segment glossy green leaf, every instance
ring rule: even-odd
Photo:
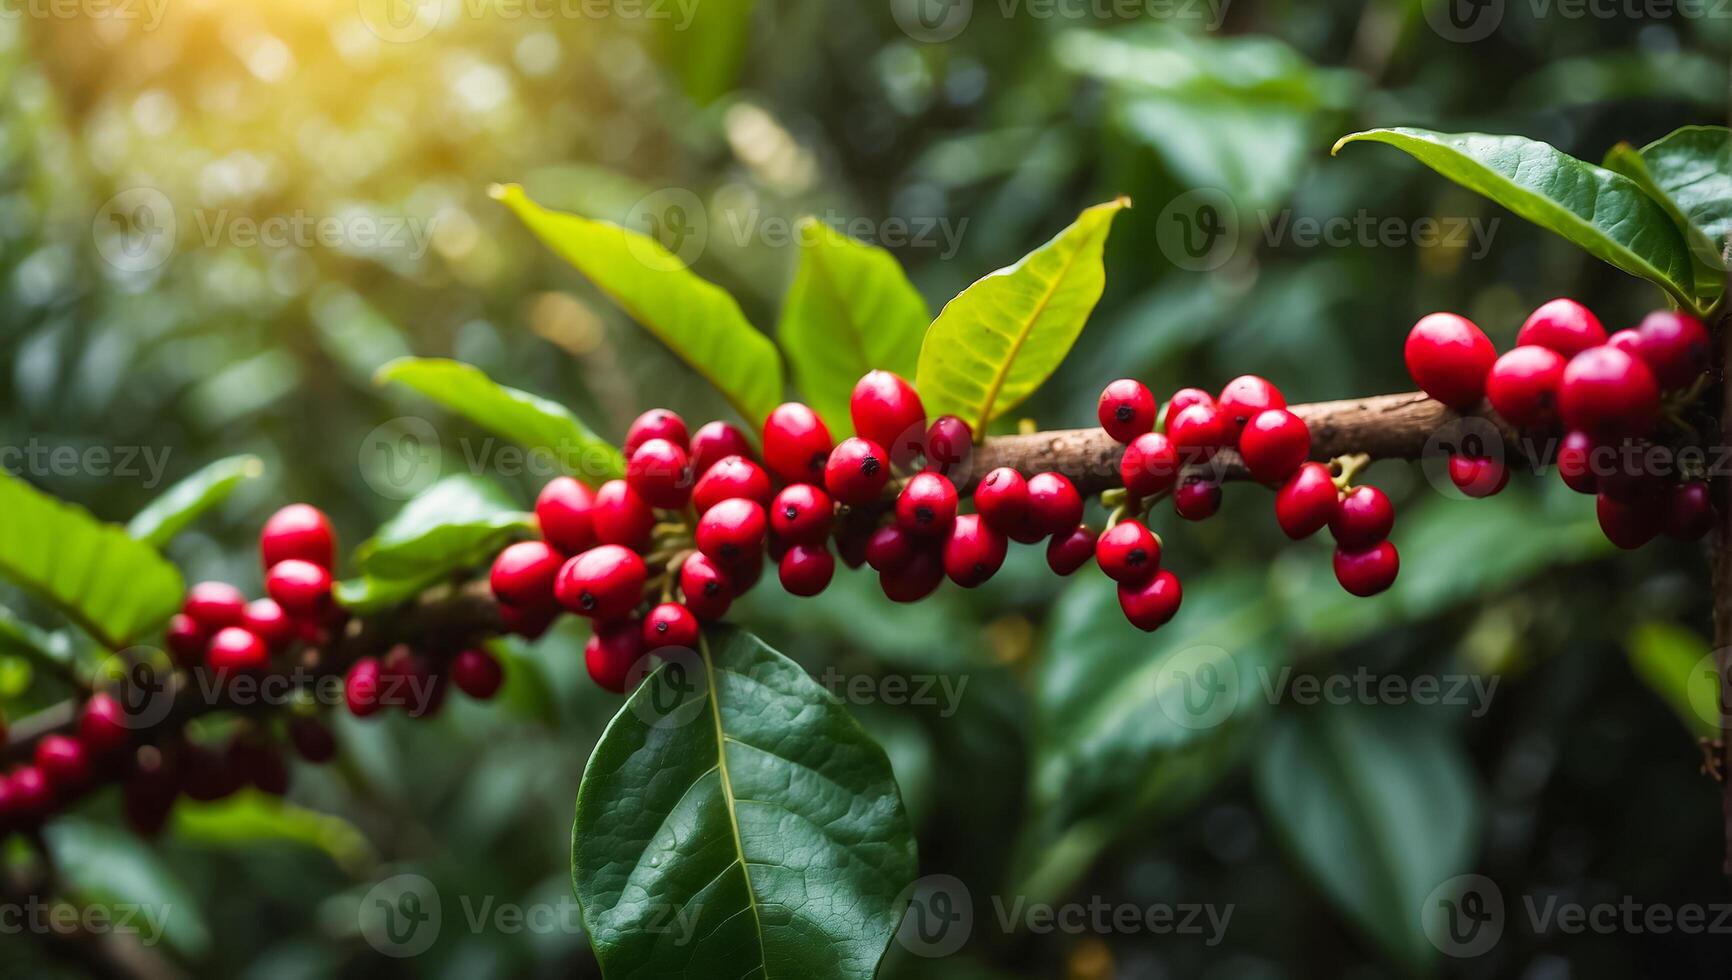
[[[562,404],[495,383],[477,368],[454,360],[430,358],[400,358],[383,365],[374,376],[377,383],[401,383],[493,433],[544,454],[560,468],[592,486],[624,475],[624,460],[619,450],[597,435]]]
[[[926,333],[919,357],[916,384],[930,416],[954,413],[969,423],[978,437],[984,435],[987,423],[1013,409],[1031,394],[1054,372],[1077,338],[1105,287],[1102,253],[1113,217],[1130,202],[1122,198],[1089,208],[1069,227],[1010,267],[996,271],[970,285],[946,305]]]
[[[79,684],[74,652],[65,633],[51,633],[16,617],[11,610],[0,606],[0,656],[15,657],[68,683]]]
[[[553,251],[574,266],[648,330],[711,382],[755,428],[782,399],[782,363],[774,344],[749,323],[731,294],[689,271],[684,260],[647,235],[609,223],[545,209],[528,198],[517,184],[498,186],[493,192]]]
[[[1721,737],[1721,683],[1707,640],[1681,625],[1659,621],[1650,621],[1638,625],[1627,638],[1625,648],[1634,672],[1651,689],[1665,701],[1692,735],[1713,739]]]
[[[185,589],[181,574],[151,546],[130,536],[121,526],[100,521],[83,508],[52,498],[11,475],[0,474],[0,566],[0,574],[47,602],[109,648],[117,650],[159,626],[178,610]]]
[[[256,455],[244,454],[216,460],[173,485],[138,512],[127,525],[127,531],[133,537],[159,548],[165,546],[172,538],[206,511],[222,503],[243,481],[256,478],[263,473],[263,463]]]
[[[1331,902],[1397,962],[1413,972],[1424,972],[1438,954],[1425,933],[1426,916],[1438,913],[1427,899],[1445,881],[1470,871],[1481,814],[1478,792],[1465,754],[1450,729],[1399,710],[1333,705],[1291,713],[1281,718],[1255,757],[1254,781],[1266,821]]]
[[[280,798],[250,789],[216,802],[202,803],[182,799],[173,810],[173,834],[186,842],[243,850],[263,844],[283,843],[321,852],[346,872],[357,877],[367,875],[377,862],[377,854],[363,833],[347,820],[286,802]]]
[[[450,573],[443,569],[435,569],[429,572],[405,577],[388,578],[364,574],[337,582],[333,589],[335,600],[344,608],[356,614],[372,614],[395,607],[413,598],[421,592],[445,580]]]
[[[1732,235],[1732,132],[1724,127],[1694,126],[1680,129],[1638,150],[1626,143],[1615,146],[1607,155],[1605,166],[1634,180],[1665,208],[1684,237],[1696,264],[1697,294],[1708,299],[1719,295],[1725,288],[1727,262],[1725,255],[1728,237]]]
[[[848,401],[854,385],[862,375],[873,369],[889,370],[905,378],[914,378],[922,337],[931,318],[926,306],[893,255],[884,249],[852,239],[812,218],[800,225],[800,265],[784,302],[777,335],[801,394],[825,420],[832,434],[839,440],[852,432]]]
[[[533,515],[520,510],[516,502],[496,483],[477,476],[460,474],[442,478],[412,499],[357,550],[363,573],[382,579],[410,579],[432,574],[434,570],[454,571],[473,561],[477,555],[488,554],[513,537],[534,530]]]
[[[638,688],[607,729],[588,763],[577,799],[572,858],[574,885],[601,969],[616,980],[639,977],[734,978],[747,977],[871,978],[902,916],[903,893],[917,872],[914,840],[887,758],[837,701],[794,663],[742,630],[715,629],[701,655],[669,663]]]
[[[1334,152],[1351,142],[1372,141],[1396,146],[1446,177],[1501,204],[1523,218],[1560,235],[1624,272],[1654,282],[1685,307],[1696,307],[1693,266],[1684,241],[1664,209],[1627,177],[1572,157],[1547,144],[1517,136],[1475,134],[1446,134],[1411,128],[1389,128],[1350,134],[1336,142]]]
[[[210,928],[194,896],[167,861],[157,854],[147,841],[121,827],[69,815],[54,820],[43,830],[48,848],[72,898],[90,910],[99,909],[111,914],[115,932],[132,932],[128,939],[150,947],[162,942],[191,962],[205,957],[211,942]]]

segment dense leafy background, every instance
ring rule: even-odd
[[[923,45],[900,31],[890,4],[701,3],[691,30],[628,18],[459,17],[415,43],[380,42],[347,2],[265,3],[169,5],[161,25],[27,17],[0,20],[0,364],[0,445],[145,448],[166,457],[165,483],[85,468],[6,466],[107,519],[122,522],[172,482],[219,458],[256,453],[264,468],[168,548],[187,576],[258,584],[251,533],[273,505],[297,497],[325,504],[352,545],[402,506],[373,430],[408,415],[432,423],[447,477],[480,457],[487,490],[526,505],[545,474],[510,465],[484,430],[373,374],[396,356],[457,358],[518,389],[558,399],[607,439],[652,403],[708,419],[728,404],[486,196],[490,182],[517,181],[547,206],[616,221],[675,195],[708,220],[695,271],[730,290],[755,328],[773,330],[800,260],[798,218],[945,221],[957,237],[890,246],[931,309],[1051,237],[1088,205],[1129,195],[1106,249],[1107,286],[1091,325],[1051,382],[1017,411],[1056,427],[1086,423],[1101,381],[1134,371],[1164,391],[1256,370],[1302,401],[1404,388],[1399,336],[1417,316],[1441,307],[1467,312],[1506,345],[1528,308],[1567,292],[1626,326],[1663,296],[1385,148],[1328,149],[1340,134],[1384,125],[1522,134],[1594,162],[1621,140],[1640,148],[1678,126],[1726,120],[1726,20],[1572,18],[1506,3],[1499,30],[1474,44],[1439,37],[1418,2],[1225,5],[1223,25],[1034,16],[984,2],[954,41]],[[1060,588],[1023,552],[990,587],[890,615],[865,578],[844,578],[820,601],[756,595],[739,615],[814,675],[966,677],[955,711],[872,702],[851,710],[887,749],[919,837],[922,872],[957,875],[992,924],[992,895],[1236,905],[1226,939],[976,932],[955,958],[931,962],[892,949],[888,976],[1390,976],[1426,952],[1376,899],[1459,859],[1514,894],[1671,904],[1720,900],[1716,789],[1701,777],[1679,665],[1702,653],[1706,581],[1697,549],[1666,545],[1614,560],[1593,544],[1584,501],[1519,485],[1493,503],[1445,502],[1417,470],[1381,465],[1370,474],[1398,498],[1406,573],[1390,597],[1354,604],[1330,583],[1324,545],[1285,546],[1256,491],[1229,492],[1224,520],[1162,528],[1191,597],[1184,618],[1240,658],[1311,672],[1494,673],[1502,683],[1488,713],[1418,712],[1384,745],[1387,719],[1312,719],[1282,706],[1198,736],[1124,709],[1110,684],[1144,675],[1165,644],[1117,627],[1099,582]],[[581,932],[451,928],[420,959],[386,963],[360,937],[354,908],[375,881],[399,870],[427,875],[462,922],[460,900],[556,904],[569,896],[568,838],[578,774],[617,703],[583,679],[576,626],[510,652],[511,683],[494,705],[455,704],[435,722],[343,723],[344,765],[298,772],[289,809],[248,802],[183,809],[166,839],[148,847],[101,826],[114,801],[99,796],[53,835],[75,891],[176,904],[165,952],[210,975],[293,977],[354,973],[598,975]],[[1514,931],[1489,958],[1440,970],[1486,977],[1726,974],[1724,940],[1674,935],[1575,936]],[[1310,246],[1257,233],[1258,221],[1360,214],[1497,220],[1490,247]],[[162,267],[128,274],[98,258],[91,224],[110,195],[143,184],[161,189],[181,217],[182,248]],[[408,247],[248,247],[199,239],[204,221],[375,213],[420,229]],[[1254,239],[1211,272],[1176,268],[1156,233],[1166,203],[1199,186],[1224,190]],[[1402,866],[1352,854],[1351,822],[1425,806],[1426,818],[1478,813],[1470,838],[1401,830]],[[11,716],[56,693],[51,679],[21,695],[29,669],[66,653],[56,635],[1,636],[0,696]],[[1303,779],[1325,798],[1389,768],[1404,772],[1331,823],[1289,803]]]

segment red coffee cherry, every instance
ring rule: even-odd
[[[692,492],[692,478],[688,458],[682,444],[676,444],[665,439],[651,438],[642,443],[628,460],[626,483],[652,506],[667,509],[678,509],[684,507]]]
[[[237,777],[251,784],[262,792],[281,797],[287,794],[290,777],[287,765],[279,748],[265,740],[263,736],[256,734],[244,734],[231,739],[226,748],[227,766]]]
[[[1652,431],[1660,412],[1660,394],[1658,384],[1649,368],[1638,359],[1610,346],[1599,346],[1582,352],[1571,359],[1565,368],[1560,388],[1559,411],[1565,426],[1600,437],[1624,435],[1642,436]]]
[[[1290,539],[1300,540],[1326,527],[1337,512],[1340,496],[1327,465],[1315,462],[1306,462],[1289,478],[1276,495],[1276,515],[1279,526]]]
[[[834,504],[828,494],[816,487],[808,484],[791,484],[776,495],[769,511],[769,520],[772,530],[784,541],[794,544],[822,545],[830,533],[834,520]]]
[[[1095,555],[1099,533],[1085,525],[1080,525],[1069,533],[1054,535],[1048,543],[1046,554],[1049,567],[1056,575],[1069,576],[1079,569]]]
[[[1641,334],[1634,327],[1615,332],[1607,340],[1607,345],[1615,348],[1633,357],[1646,363],[1646,355]]]
[[[299,756],[309,763],[322,764],[335,757],[337,750],[336,741],[329,729],[320,719],[309,715],[294,717],[289,723],[288,732],[290,741]]]
[[[1217,407],[1213,395],[1198,388],[1189,387],[1179,389],[1173,396],[1166,407],[1166,417],[1169,421],[1174,418],[1181,412],[1192,405],[1199,404]]]
[[[828,428],[812,409],[802,403],[788,402],[771,411],[764,424],[763,455],[769,470],[783,480],[791,482],[816,482],[822,479],[825,465],[833,445]]]
[[[590,676],[597,685],[612,693],[623,694],[635,664],[644,651],[640,624],[630,621],[597,624],[585,647],[585,665]]]
[[[611,480],[603,484],[595,491],[590,511],[595,538],[599,543],[618,545],[641,551],[649,544],[655,521],[652,506],[623,480]]]
[[[1170,413],[1167,419],[1166,431],[1181,459],[1189,464],[1210,460],[1218,450],[1229,443],[1230,435],[1227,419],[1213,403],[1197,403],[1188,406],[1175,415]]]
[[[1404,350],[1405,362],[1411,377],[1428,396],[1447,405],[1460,409],[1472,408],[1483,396],[1486,377],[1496,359],[1495,349],[1483,331],[1466,318],[1450,313],[1433,313],[1420,319],[1409,333]]]
[[[1661,508],[1669,490],[1668,482],[1657,470],[1664,462],[1655,461],[1656,465],[1650,465],[1650,454],[1655,448],[1643,441],[1621,440],[1615,444],[1599,447],[1602,456],[1595,461],[1601,464],[1596,476],[1599,491],[1623,504]]]
[[[196,584],[189,589],[183,604],[183,611],[208,633],[224,627],[239,625],[243,617],[246,598],[240,590],[226,583],[210,581]]]
[[[261,530],[260,551],[263,566],[267,569],[285,560],[296,559],[307,561],[330,570],[335,567],[335,534],[327,517],[318,509],[302,502],[283,507],[266,520]]]
[[[1518,346],[1532,345],[1551,350],[1567,360],[1582,351],[1608,342],[1606,332],[1597,317],[1583,305],[1571,299],[1558,298],[1541,305],[1527,319],[1518,331],[1516,342]]]
[[[1368,597],[1386,590],[1395,580],[1399,571],[1399,554],[1391,542],[1384,539],[1361,550],[1336,549],[1333,560],[1334,573],[1339,583],[1350,594],[1361,597]]]
[[[1028,483],[1019,472],[1010,467],[998,467],[987,474],[973,492],[976,511],[989,527],[1004,535],[1026,522],[1029,506]]]
[[[1170,621],[1177,612],[1182,601],[1182,589],[1178,577],[1169,570],[1161,570],[1143,582],[1134,584],[1122,583],[1118,586],[1117,593],[1120,606],[1127,620],[1135,627],[1146,632],[1151,632]]]
[[[177,662],[185,667],[201,661],[212,631],[206,629],[190,616],[180,612],[171,617],[165,629],[165,642]]]
[[[502,604],[527,609],[545,609],[555,605],[555,582],[567,558],[544,541],[519,541],[504,548],[495,559],[490,572],[490,584],[494,595]]]
[[[1119,471],[1121,482],[1132,495],[1138,497],[1151,497],[1174,488],[1180,474],[1181,464],[1177,447],[1165,433],[1149,432],[1138,436],[1127,446],[1120,460]]]
[[[1158,411],[1157,402],[1150,390],[1140,382],[1133,379],[1119,379],[1108,384],[1101,394],[1097,408],[1097,417],[1101,425],[1114,440],[1122,444],[1128,444],[1138,436],[1152,431]]]
[[[1600,493],[1596,499],[1596,514],[1603,533],[1610,542],[1622,549],[1633,550],[1646,544],[1660,533],[1662,516],[1658,508],[1645,504],[1630,504],[1621,502],[1606,493]]]
[[[956,518],[958,496],[955,488],[947,478],[932,472],[922,472],[911,478],[898,496],[895,507],[897,522],[910,533],[923,536],[934,537],[947,534]]]
[[[1540,429],[1552,426],[1556,422],[1558,396],[1567,362],[1564,357],[1552,349],[1536,345],[1518,346],[1501,356],[1495,363],[1486,380],[1486,394],[1497,413],[1518,428]]]
[[[835,533],[835,544],[838,556],[847,567],[856,569],[865,564],[868,544],[874,528],[871,522],[858,513],[849,515]]]
[[[950,475],[966,472],[972,452],[972,430],[968,424],[954,415],[944,415],[933,421],[926,434],[925,446],[926,468],[942,475]]]
[[[594,495],[587,486],[569,476],[559,476],[548,482],[538,495],[534,510],[542,536],[549,543],[567,555],[579,553],[597,544],[592,517]]]
[[[730,456],[718,461],[699,478],[692,494],[693,507],[700,515],[723,500],[738,497],[767,505],[773,497],[773,485],[768,473],[756,463],[743,456]]]
[[[269,650],[264,641],[255,634],[241,627],[225,627],[214,634],[209,644],[206,655],[206,662],[212,670],[245,672],[265,670],[269,662]]]
[[[1032,535],[1030,542],[1018,535],[1017,540],[1029,543],[1061,533],[1068,533],[1082,522],[1083,500],[1071,481],[1060,473],[1045,472],[1037,474],[1027,480],[1028,500],[1028,518],[1023,533]]]
[[[401,707],[408,716],[416,718],[431,717],[439,711],[447,694],[448,679],[428,656],[402,643],[387,653],[381,664],[381,704]]]
[[[247,603],[244,609],[241,626],[259,636],[272,651],[284,649],[299,633],[299,625],[274,599],[260,598]]]
[[[1096,560],[1105,574],[1117,582],[1128,584],[1138,584],[1152,577],[1160,568],[1162,550],[1158,539],[1139,520],[1124,520],[1099,535],[1096,547]]]
[[[689,444],[689,456],[694,476],[700,477],[719,461],[729,456],[738,456],[749,459],[753,456],[751,444],[743,432],[728,423],[717,420],[705,424],[694,433]]]
[[[1448,473],[1453,484],[1467,496],[1475,498],[1489,497],[1499,492],[1507,485],[1509,477],[1508,469],[1501,461],[1489,458],[1455,454],[1448,459]]]
[[[861,377],[852,391],[850,402],[850,414],[856,433],[861,437],[893,453],[900,462],[910,461],[922,451],[927,424],[925,410],[918,394],[906,380],[889,371],[873,370]]]
[[[646,566],[638,554],[620,545],[600,545],[567,561],[556,578],[555,591],[559,603],[570,610],[597,620],[613,620],[629,614],[639,603],[647,576]]]
[[[880,573],[880,585],[886,596],[896,603],[910,603],[919,601],[932,593],[942,582],[946,574],[939,549],[923,543],[900,569]]]
[[[880,444],[860,437],[850,437],[835,447],[828,457],[823,472],[824,484],[837,501],[852,505],[868,504],[877,499],[891,477],[888,453]]]
[[[1293,474],[1305,461],[1310,451],[1311,441],[1308,425],[1296,415],[1284,409],[1269,409],[1254,416],[1245,427],[1239,438],[1239,449],[1246,465],[1255,479],[1267,484],[1279,484]]]
[[[696,548],[724,568],[733,568],[748,560],[763,548],[767,526],[764,509],[754,501],[732,497],[712,507],[699,520],[695,534]]]
[[[622,447],[623,455],[629,460],[644,443],[652,439],[662,439],[682,447],[688,445],[690,440],[685,422],[679,415],[667,409],[658,408],[645,411],[629,427]]]
[[[70,800],[89,784],[92,774],[91,761],[84,745],[75,739],[59,734],[48,734],[35,744],[34,764],[46,779],[53,792],[62,800]]]
[[[191,799],[202,802],[210,802],[222,799],[240,790],[243,784],[242,779],[229,763],[226,752],[219,752],[205,746],[188,743],[184,747],[180,756],[181,781],[186,795]]]
[[[1253,418],[1265,411],[1287,408],[1286,400],[1277,387],[1267,380],[1255,375],[1243,375],[1229,382],[1222,390],[1216,404],[1225,420],[1230,435],[1235,439],[1239,438]]]
[[[332,576],[325,568],[303,560],[289,559],[272,565],[266,576],[265,585],[268,595],[290,615],[299,619],[312,619],[322,616],[331,609]]]
[[[345,702],[350,713],[357,717],[368,717],[380,709],[382,666],[379,660],[373,657],[362,657],[353,663],[345,676],[344,687]]]
[[[130,731],[127,717],[123,708],[117,700],[105,692],[96,692],[85,702],[79,716],[79,739],[96,757],[114,756],[124,751],[130,745]]]
[[[826,546],[821,542],[817,544],[794,544],[783,554],[778,564],[778,577],[784,589],[792,595],[804,597],[814,596],[822,592],[832,580],[835,569],[835,559]]]
[[[648,650],[653,651],[667,648],[696,649],[699,641],[700,626],[698,619],[686,606],[677,603],[665,602],[653,608],[646,616],[642,625],[643,646]]]
[[[1182,518],[1192,521],[1201,521],[1213,516],[1219,511],[1223,497],[1223,491],[1219,482],[1202,476],[1187,477],[1176,489],[1173,498],[1175,512]]]
[[[1573,431],[1566,434],[1559,444],[1556,460],[1557,470],[1564,483],[1578,493],[1593,494],[1598,492],[1598,478],[1593,469],[1593,453],[1596,446],[1587,434],[1579,431]]]
[[[14,769],[6,781],[9,788],[9,802],[8,809],[15,819],[11,822],[20,827],[33,826],[52,814],[54,806],[54,793],[53,786],[41,769],[34,765],[24,765]]]
[[[725,615],[735,595],[734,583],[712,560],[700,553],[693,553],[682,564],[680,574],[680,588],[685,607],[701,620],[714,621]]]
[[[987,581],[1000,570],[1007,555],[1008,544],[1005,534],[988,525],[978,513],[957,516],[943,545],[942,560],[946,575],[961,588],[973,588]]]
[[[1700,539],[1713,529],[1715,516],[1709,484],[1701,480],[1693,480],[1672,486],[1667,500],[1662,525],[1666,534],[1675,539],[1687,541]]]
[[[1658,311],[1648,314],[1636,329],[1640,338],[1642,356],[1660,384],[1669,389],[1686,388],[1709,367],[1711,340],[1701,321],[1688,314],[1672,311]]]
[[[451,666],[451,681],[470,698],[485,700],[492,698],[503,683],[504,670],[498,659],[489,651],[479,648],[468,648],[461,651],[453,658]]]
[[[900,570],[911,560],[916,550],[916,545],[912,535],[897,524],[889,524],[876,530],[869,540],[866,553],[866,563],[877,572],[892,572]]]
[[[1360,551],[1386,539],[1392,529],[1395,517],[1394,508],[1385,494],[1375,486],[1360,486],[1348,492],[1340,501],[1335,515],[1329,522],[1330,531],[1340,547],[1349,551]]]

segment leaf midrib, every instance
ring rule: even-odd
[[[1065,256],[1062,267],[1054,277],[1031,315],[1026,318],[1001,366],[994,374],[994,378],[984,398],[979,419],[974,429],[976,440],[984,439],[987,424],[991,421],[991,410],[1026,340],[1032,333],[1034,324],[1043,314],[1083,250],[1084,242],[1079,242]]]
[[[728,817],[731,838],[746,888],[746,899],[753,916],[760,957],[759,967],[767,980],[769,976],[765,939],[762,922],[739,827],[726,749],[727,737],[723,730],[720,713],[717,674],[706,635],[699,633],[699,650],[706,670],[709,687],[709,700],[717,755],[717,771],[723,794],[724,807]]]

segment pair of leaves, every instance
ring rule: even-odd
[[[512,497],[493,481],[469,474],[457,474],[439,480],[412,499],[356,551],[362,575],[338,584],[337,597],[344,606],[356,612],[375,612],[401,602],[458,571],[480,564],[514,537],[535,531],[533,515],[520,510]]]

